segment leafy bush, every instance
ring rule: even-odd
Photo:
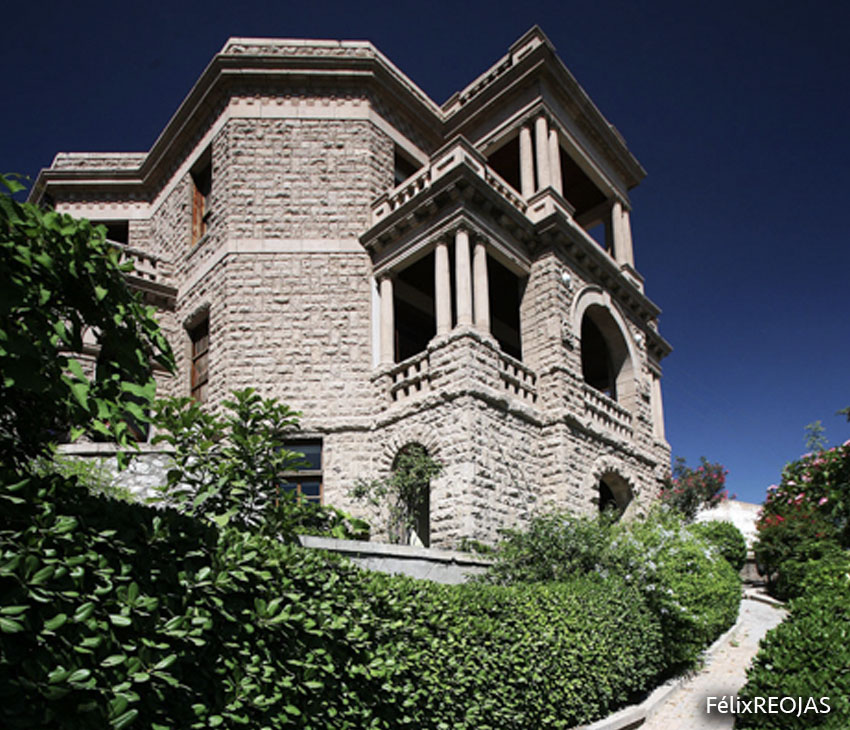
[[[762,696],[815,698],[828,697],[831,710],[830,714],[769,714],[752,712],[738,716],[736,727],[745,730],[795,730],[814,727],[842,730],[850,725],[850,647],[847,638],[850,633],[850,558],[845,554],[833,553],[830,557],[812,562],[805,577],[801,596],[792,601],[788,618],[763,639],[758,653],[748,674],[748,682],[738,695],[744,700]]]
[[[703,507],[711,508],[729,498],[725,487],[725,479],[728,473],[721,464],[709,462],[705,457],[701,457],[701,465],[695,469],[688,466],[682,457],[677,457],[674,464],[672,474],[664,480],[664,485],[659,495],[663,504],[681,513],[688,522],[693,521],[698,510]]]
[[[210,727],[475,729],[490,726],[568,728],[604,714],[648,688],[663,667],[660,626],[637,590],[618,579],[578,578],[559,584],[508,587],[480,585],[448,586],[364,572],[345,560],[285,543],[257,532],[246,532],[181,515],[170,509],[115,502],[94,495],[54,474],[1,488],[0,534],[0,725],[9,728],[205,728]]]
[[[711,520],[713,521],[695,523],[690,526],[691,531],[702,536],[711,544],[718,549],[720,553],[736,571],[740,571],[746,563],[747,553],[746,542],[740,530],[731,523],[725,521]]]
[[[609,557],[613,526],[613,518],[608,515],[593,518],[561,512],[556,512],[535,517],[524,529],[507,529],[502,531],[503,539],[497,547],[496,561],[488,572],[487,581],[505,585],[521,582],[548,582],[561,581],[579,575],[587,575],[598,571],[609,565]]]
[[[174,450],[174,463],[167,473],[167,483],[161,490],[167,503],[188,514],[212,519],[222,526],[229,524],[241,529],[248,529],[294,541],[296,534],[325,534],[333,537],[369,540],[369,525],[335,508],[313,504],[281,491],[281,474],[301,465],[301,455],[285,448],[286,439],[297,430],[299,414],[275,399],[264,399],[251,388],[233,392],[232,399],[223,401],[221,415],[206,411],[194,400],[186,397],[157,400],[155,421],[161,430],[153,442],[167,442]]]
[[[590,518],[556,514],[536,518],[525,531],[509,531],[497,552],[496,561],[486,580],[504,584],[562,580],[579,575],[615,575],[641,592],[647,604],[659,619],[665,642],[665,663],[670,667],[693,663],[702,649],[735,621],[740,600],[740,580],[731,566],[714,551],[703,537],[687,530],[681,517],[672,510],[662,508],[652,512],[646,519],[623,524],[611,522],[609,517]]]

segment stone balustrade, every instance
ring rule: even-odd
[[[398,364],[389,371],[389,392],[390,400],[394,402],[406,400],[418,394],[430,391],[430,378],[429,353],[425,351],[417,354]]]
[[[130,276],[149,282],[162,283],[172,274],[170,263],[160,257],[115,241],[108,241],[108,243],[120,251],[120,262],[132,261],[134,269]]]
[[[395,188],[377,198],[372,207],[372,226],[399,208],[428,189],[438,180],[459,166],[465,165],[515,208],[525,214],[527,206],[521,195],[494,170],[487,165],[484,157],[465,139],[459,138],[436,153],[427,165]]]
[[[532,404],[537,401],[536,375],[532,370],[511,356],[499,352],[499,375],[504,388],[510,393]]]
[[[596,424],[607,430],[629,438],[633,437],[632,416],[630,412],[607,395],[585,383],[582,384],[584,399],[584,406],[585,414]]]

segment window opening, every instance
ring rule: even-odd
[[[397,186],[416,173],[420,169],[421,165],[412,161],[402,153],[397,146],[394,152],[394,185]]]
[[[525,281],[488,254],[487,260],[491,325],[491,333],[503,351],[518,360],[522,358],[520,327],[520,307]]]
[[[190,396],[201,404],[208,400],[209,378],[209,316],[189,331],[191,348]]]
[[[586,313],[582,320],[581,331],[581,347],[582,373],[584,381],[592,387],[604,393],[613,399],[616,399],[616,384],[611,354],[604,336],[597,325]]]
[[[586,174],[582,169],[563,149],[559,147],[563,196],[575,209],[574,217],[578,217],[600,204],[604,203],[607,199],[605,195]]]
[[[191,173],[192,187],[192,220],[191,243],[194,247],[207,232],[211,209],[210,201],[212,181],[212,165],[210,156],[207,152],[201,161]]]
[[[322,454],[322,439],[287,441],[283,447],[301,457],[301,464],[293,469],[285,472],[280,485],[282,493],[295,495],[297,499],[321,505],[323,501]]]
[[[435,255],[433,251],[401,271],[395,276],[393,289],[395,332],[395,361],[400,362],[426,349],[429,342],[436,334],[436,325],[434,279]]]
[[[107,229],[105,238],[109,241],[126,245],[129,243],[129,224],[127,220],[122,220],[118,221],[112,220],[110,221],[91,221],[95,225],[103,225]]]
[[[515,137],[500,147],[487,158],[488,165],[500,176],[517,191],[521,191],[519,137]]]

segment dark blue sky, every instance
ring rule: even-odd
[[[170,3],[13,3],[4,9],[0,35],[6,63],[0,81],[0,170],[35,175],[59,151],[143,151],[148,149],[208,62],[230,36],[249,36],[369,39],[439,103],[470,81],[504,53],[510,44],[536,22],[545,30],[565,62],[650,174],[632,195],[636,266],[646,278],[647,294],[662,307],[661,331],[676,349],[663,363],[667,433],[675,454],[694,462],[703,454],[728,466],[730,489],[748,501],[762,501],[766,486],[777,480],[783,464],[804,451],[803,426],[822,419],[831,445],[850,438],[850,425],[834,411],[850,404],[850,319],[847,315],[850,193],[850,3],[845,1],[631,2],[321,2],[242,2],[225,5],[178,0]]]

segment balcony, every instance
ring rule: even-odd
[[[398,186],[377,198],[372,205],[372,227],[376,225],[388,216],[433,187],[440,180],[459,168],[464,167],[484,182],[515,210],[525,215],[527,210],[527,205],[519,193],[490,167],[486,163],[485,158],[465,138],[459,138],[444,147],[432,157],[432,161]]]
[[[421,393],[427,393],[430,389],[429,353],[425,351],[417,354],[394,366],[389,372],[389,388],[388,392],[389,400],[393,402],[405,401]]]
[[[426,350],[416,354],[399,363],[381,367],[373,376],[379,396],[388,409],[435,397],[442,398],[468,393],[477,394],[490,403],[505,402],[513,409],[520,410],[536,409],[538,395],[536,372],[501,350],[492,338],[470,329],[460,329],[430,342]]]
[[[125,277],[129,286],[142,293],[146,302],[162,309],[173,310],[175,305],[177,289],[166,282],[171,281],[172,269],[170,262],[160,257],[112,240],[107,242],[118,250],[120,263],[132,262],[134,268],[132,272],[128,272]]]

